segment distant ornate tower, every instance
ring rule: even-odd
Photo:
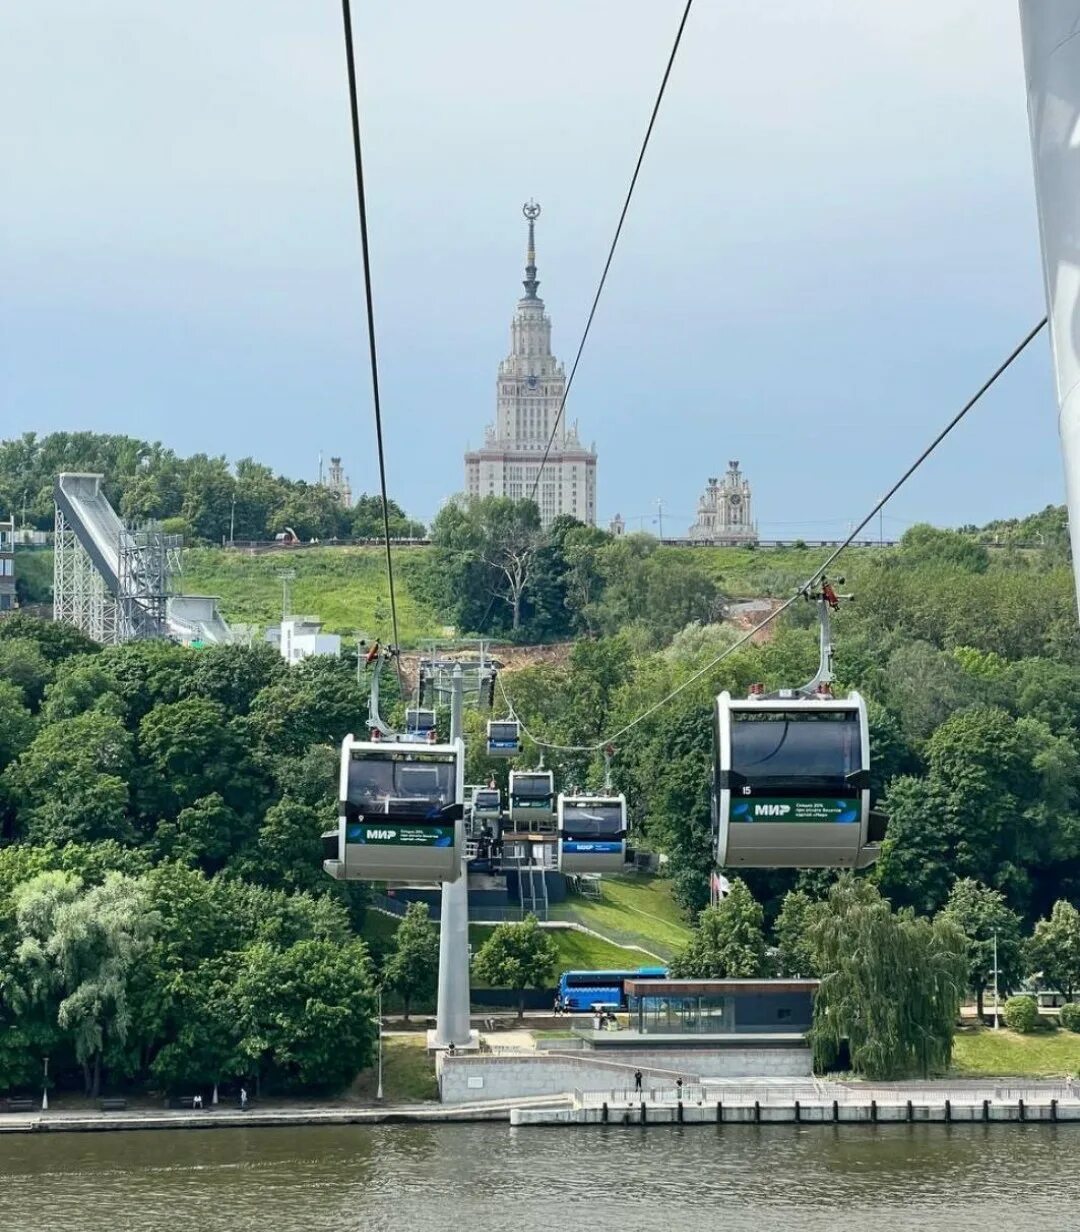
[[[343,470],[341,457],[331,457],[327,485],[330,491],[334,493],[343,507],[348,508],[352,507],[351,490],[348,479]]]
[[[738,460],[729,461],[729,469],[721,482],[715,477],[710,478],[704,494],[698,502],[697,519],[688,532],[688,538],[695,541],[733,545],[758,541],[757,527],[752,518],[752,500],[750,484],[740,471]]]
[[[529,201],[522,209],[529,226],[523,297],[519,300],[511,325],[511,350],[498,368],[496,421],[486,429],[483,448],[465,454],[466,494],[471,497],[497,495],[520,499],[531,495],[549,437],[553,437],[536,496],[544,526],[563,513],[592,526],[596,521],[596,453],[580,444],[576,423],[568,424],[564,413],[556,423],[566,386],[565,370],[551,352],[551,324],[537,291],[538,283],[535,251],[535,222],[541,213],[539,204]]]

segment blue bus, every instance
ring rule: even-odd
[[[624,1010],[627,1004],[622,982],[629,979],[666,979],[668,972],[663,966],[633,970],[577,970],[562,972],[558,985],[558,994],[563,1010],[571,1012],[589,1012],[595,1004],[615,1005]]]

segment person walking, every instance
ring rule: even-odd
[[[683,1081],[681,1077],[678,1077],[675,1084],[677,1101],[682,1102],[683,1086]]]
[[[240,1107],[242,1111],[247,1110],[248,1100],[248,1094],[245,1087],[241,1086],[239,1094],[240,1096]]]
[[[641,1069],[636,1069],[634,1074],[635,1088],[635,1092],[639,1093],[642,1091],[643,1075]]]

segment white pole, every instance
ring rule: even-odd
[[[458,1047],[467,1046],[471,1040],[470,1007],[470,983],[468,937],[468,906],[467,867],[463,849],[461,873],[457,881],[442,883],[441,899],[439,967],[436,1028],[434,1040],[436,1048],[447,1048],[451,1043]],[[464,681],[460,664],[455,664],[452,675],[451,720],[451,742],[463,737],[463,709]]]
[[[998,960],[998,948],[997,944],[998,934],[996,929],[993,935],[993,967],[994,989],[994,1030],[1000,1030],[999,1005]]]
[[[1080,334],[1075,327],[1080,314],[1080,252],[1077,245],[1077,217],[1080,212],[1080,144],[1076,137],[1080,106],[1080,39],[1073,37],[1080,26],[1080,0],[1019,0],[1027,90],[1029,123],[1051,345],[1059,413],[1059,428],[1066,480],[1066,495],[1074,561],[1080,559]]]
[[[382,1010],[381,1006],[382,992],[381,985],[378,991],[378,1083],[377,1087],[376,1100],[381,1102],[383,1099],[383,1045],[382,1022]]]

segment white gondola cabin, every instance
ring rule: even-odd
[[[501,793],[498,788],[490,787],[477,787],[473,793],[472,804],[472,812],[475,820],[484,823],[494,823],[500,819],[502,811]]]
[[[436,737],[437,718],[435,709],[415,707],[408,707],[405,714],[406,739],[425,740],[434,741]]]
[[[554,819],[555,808],[553,771],[548,770],[511,770],[509,777],[509,815],[511,824],[516,828],[536,829],[549,827]]]
[[[504,720],[488,720],[487,727],[486,749],[488,757],[509,758],[518,756],[523,748],[520,724],[517,720]]]
[[[324,834],[324,870],[336,879],[381,881],[396,880],[438,884],[455,880],[460,876],[464,842],[463,804],[464,744],[459,740],[447,745],[415,741],[357,741],[350,735],[342,742],[339,825],[337,831]]]
[[[625,796],[583,795],[569,795],[559,794],[557,807],[558,829],[558,869],[565,874],[614,874],[626,870],[627,810]]]
[[[870,754],[866,705],[856,692],[843,699],[786,690],[777,695],[734,700],[726,691],[717,697],[714,728],[714,822],[717,864],[729,867],[798,868],[865,868],[876,860],[881,847],[870,835],[869,780]]]

